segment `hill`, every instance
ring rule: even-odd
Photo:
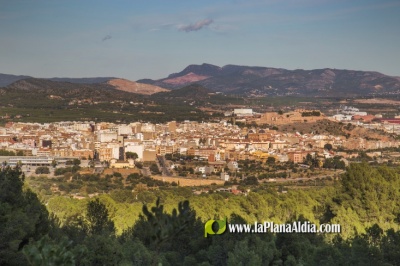
[[[116,78],[110,77],[102,77],[80,78],[61,78],[56,77],[52,78],[42,79],[43,80],[47,80],[59,82],[65,82],[81,84],[90,84],[103,83]],[[0,72],[0,87],[5,87],[17,81],[25,79],[34,78],[34,77],[23,75],[19,75],[1,74]]]
[[[165,92],[169,90],[160,87],[148,84],[140,83],[131,81],[124,79],[112,79],[106,82],[107,84],[112,86],[116,89],[119,90],[138,94],[149,95],[160,92]]]
[[[138,95],[117,90],[115,90],[113,86],[106,84],[79,84],[67,82],[58,82],[45,79],[28,78],[13,83],[4,88],[0,88],[0,93],[5,101],[9,97],[15,96],[15,104],[17,105],[27,101],[31,102],[35,99],[41,99],[42,103],[45,98],[55,99],[78,100],[89,99],[92,101],[108,101],[112,99],[116,100],[121,99],[133,99],[138,98]]]
[[[314,96],[318,97],[335,96],[341,95],[347,97],[371,95],[387,95],[400,94],[400,78],[385,75],[378,72],[368,71],[344,70],[324,68],[326,69],[304,70],[289,70],[277,68],[228,65],[221,67],[208,64],[192,65],[186,67],[182,72],[171,74],[166,78],[158,80],[152,80],[146,79],[138,81],[144,83],[172,89],[176,89],[190,84],[197,83],[214,92],[222,92],[250,96]]]
[[[120,111],[123,104],[127,105],[131,101],[143,101],[141,95],[120,91],[107,84],[77,84],[66,82],[57,82],[44,79],[27,78],[19,81],[0,89],[0,94],[1,100],[0,104],[1,112],[20,114],[23,113],[30,114],[28,120],[33,120],[32,114],[37,113],[38,119],[43,117],[54,111],[60,113],[60,117],[69,113],[72,114],[64,118],[70,120],[78,119],[76,110],[86,110],[83,112],[78,112],[80,116],[88,111],[94,114],[89,117],[94,118],[104,112],[111,113]],[[70,113],[71,109],[76,114]]]
[[[112,77],[101,77],[83,78],[62,78],[54,77],[56,78],[52,78],[46,79],[52,81],[65,82],[83,84],[92,84],[108,82],[108,81],[116,78]]]
[[[0,75],[0,87],[4,87],[17,81],[22,79],[31,78],[30,76],[19,75],[1,74]]]
[[[172,101],[166,101],[164,97],[160,97],[150,98],[152,95],[143,95],[116,89],[114,85],[105,83],[91,84],[82,84],[66,82],[60,82],[43,79],[28,78],[20,80],[0,89],[0,125],[10,121],[35,122],[78,121],[101,121],[129,123],[133,121],[150,121],[158,123],[173,120],[182,121],[187,119],[196,120],[203,120],[208,116],[193,106],[188,102],[182,104],[183,100],[179,100],[179,105]],[[154,91],[158,87],[151,86]],[[146,93],[150,93],[148,89]]]
[[[198,84],[192,84],[182,88],[166,92],[162,92],[158,93],[152,95],[151,98],[152,99],[157,101],[162,100],[173,102],[178,102],[193,101],[202,102],[206,100],[211,98],[211,94],[210,96],[211,91]]]

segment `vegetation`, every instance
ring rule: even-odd
[[[0,150],[0,156],[16,156],[16,155],[13,151],[9,151],[1,149]]]
[[[80,166],[76,165],[75,165],[71,167],[60,168],[56,168],[54,172],[54,175],[59,176],[59,175],[63,175],[67,173],[76,173],[80,168]]]
[[[327,142],[324,146],[324,149],[330,151],[334,148],[333,147],[332,144],[328,143]]]
[[[351,164],[336,185],[322,189],[290,190],[285,194],[278,194],[271,189],[257,190],[257,178],[248,178],[249,186],[253,191],[246,196],[237,196],[223,192],[194,196],[190,189],[177,187],[151,192],[137,185],[134,194],[120,189],[91,200],[77,200],[60,196],[48,199],[47,204],[50,214],[32,191],[23,188],[24,177],[19,170],[7,167],[0,171],[0,264],[15,265],[48,265],[52,264],[75,265],[193,265],[300,265],[397,265],[400,260],[400,233],[399,229],[400,215],[399,169],[385,166],[374,167],[365,163]],[[341,234],[271,234],[231,234],[227,232],[204,238],[204,222],[210,219],[227,217],[230,224],[269,221],[280,223],[300,220],[315,223],[337,223],[341,225]],[[139,174],[132,174],[129,179],[133,181],[143,180]],[[109,182],[119,177],[110,177]]]
[[[47,167],[37,167],[35,171],[35,174],[49,174],[50,172],[49,168]]]
[[[13,169],[6,167],[0,171],[0,265],[26,265],[26,261],[21,251],[27,245],[38,240],[45,235],[49,233],[54,225],[54,221],[50,217],[45,206],[41,204],[35,193],[29,190],[23,190],[24,178],[19,169]]]
[[[125,153],[126,159],[131,159],[136,160],[138,158],[138,154],[134,152],[127,152]]]
[[[323,166],[324,168],[337,169],[345,169],[345,164],[341,159],[340,157],[336,156],[333,158],[329,158],[325,160]]]
[[[107,84],[81,84],[65,82],[57,82],[41,79],[24,79],[16,82],[4,88],[0,88],[0,93],[2,96],[2,100],[0,104],[0,124],[4,124],[9,121],[20,122],[38,122],[38,123],[81,120],[82,121],[101,121],[127,123],[144,120],[157,123],[161,123],[173,120],[180,121],[186,120],[201,121],[209,120],[210,116],[202,111],[191,105],[189,101],[183,103],[181,98],[176,101],[167,101],[163,98],[145,96],[118,90]]]
[[[79,166],[81,163],[82,162],[78,159],[72,159],[74,160],[70,160],[66,162],[66,166],[67,165]]]
[[[320,116],[322,114],[318,111],[311,111],[309,112],[304,112],[300,113],[302,114],[302,117],[316,116]]]

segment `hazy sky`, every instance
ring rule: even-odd
[[[233,0],[229,1],[207,0],[144,0],[140,1],[126,0],[101,1],[67,0],[0,0],[0,73],[29,75],[37,77],[79,77],[112,76],[135,80],[143,78],[160,78],[181,70],[190,64],[208,63],[222,66],[228,64],[277,67],[291,69],[333,68],[377,71],[390,75],[400,76],[400,0]]]

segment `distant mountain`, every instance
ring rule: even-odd
[[[167,77],[160,80],[142,79],[135,82],[111,77],[77,78],[61,78],[37,79],[43,81],[62,82],[81,86],[85,85],[95,85],[99,87],[106,86],[132,93],[148,95],[169,89],[175,90],[193,84],[198,84],[212,92],[221,92],[228,94],[247,96],[294,96],[323,97],[330,96],[355,97],[373,95],[385,96],[400,95],[400,78],[385,75],[378,72],[368,71],[343,70],[327,68],[323,69],[305,70],[300,69],[294,70],[289,70],[278,68],[229,65],[221,67],[209,64],[190,65],[180,72],[171,74]],[[5,87],[19,81],[32,78],[27,76],[0,74],[0,87]],[[61,87],[68,87],[66,84]]]
[[[228,65],[221,67],[208,64],[190,65],[180,72],[172,74],[166,78],[158,80],[152,80],[146,79],[137,81],[140,82],[150,84],[165,88],[176,89],[190,84],[197,83],[214,92],[221,92],[251,96],[264,96],[269,95],[282,96],[286,95],[301,96],[346,96],[383,95],[400,94],[400,78],[388,76],[377,72],[333,69],[297,70],[289,70],[277,68],[240,66],[236,65]]]
[[[221,71],[221,67],[205,63],[201,64],[203,65],[190,65],[183,70],[183,71],[169,75],[167,79],[171,79],[183,76],[192,73],[202,76],[213,76],[217,74],[217,73]]]
[[[81,78],[60,78],[57,77],[53,78],[46,78],[41,80],[47,80],[61,82],[65,82],[81,84],[90,84],[103,83],[116,78],[112,77],[103,77]],[[0,74],[0,87],[4,87],[9,85],[17,81],[24,79],[32,78],[34,78],[30,76],[20,75]]]
[[[56,77],[54,78],[48,78],[47,80],[62,82],[76,83],[81,84],[91,84],[102,83],[107,82],[113,79],[115,79],[115,77],[101,77],[83,78],[60,78]]]
[[[169,90],[156,86],[148,84],[140,83],[131,81],[124,79],[112,79],[106,82],[109,85],[113,86],[115,89],[124,91],[138,94],[149,95],[160,92],[164,92],[169,91]]]
[[[0,74],[0,87],[4,87],[17,81],[22,79],[31,78],[30,76],[16,75],[4,74]]]

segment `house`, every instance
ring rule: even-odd
[[[131,168],[131,169],[135,167],[134,160],[132,159],[128,159],[127,161],[123,161],[114,159],[111,159],[110,162],[110,168],[115,168],[119,169],[124,168]]]
[[[229,181],[230,177],[228,173],[222,172],[221,171],[221,176],[220,174],[221,179],[225,181]]]
[[[314,155],[314,152],[306,151],[294,151],[292,152],[288,152],[287,154],[289,158],[289,160],[295,163],[302,163],[308,154]]]
[[[232,171],[235,171],[239,169],[237,161],[230,161],[227,165],[228,169]]]

